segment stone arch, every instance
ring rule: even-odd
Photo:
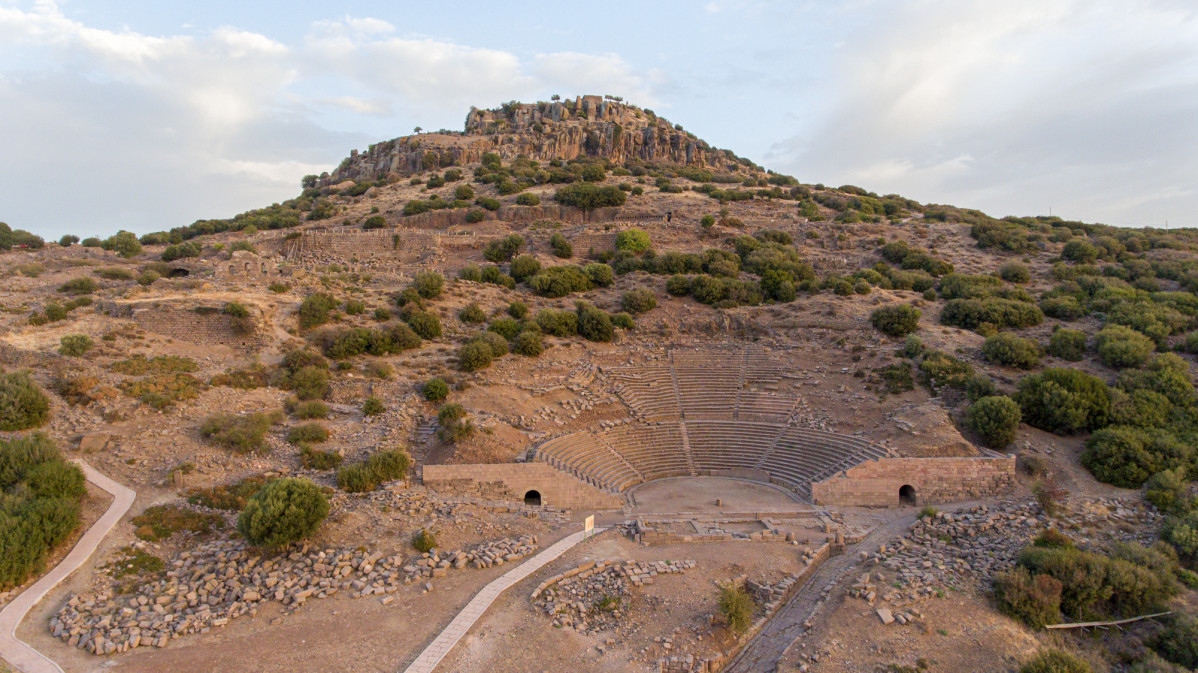
[[[523,499],[525,505],[534,506],[541,506],[542,502],[542,498],[541,494],[538,490],[532,489],[526,492]]]
[[[909,484],[905,484],[899,488],[899,501],[900,505],[911,506],[917,504],[917,492],[914,486]]]

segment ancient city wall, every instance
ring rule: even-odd
[[[970,499],[1002,494],[1010,491],[1014,487],[1015,458],[1010,456],[977,458],[883,458],[867,461],[837,475],[811,485],[813,503],[820,505],[849,506],[894,506],[901,503],[900,493],[907,485],[914,489],[913,496],[918,504],[934,503]]]
[[[534,490],[540,493],[542,504],[571,509],[617,509],[623,506],[622,498],[602,491],[545,463],[506,463],[502,464],[429,465],[423,467],[423,484],[437,490],[468,494],[493,499],[522,501],[528,491]]]

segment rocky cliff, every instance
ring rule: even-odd
[[[491,111],[472,108],[467,117],[464,133],[441,132],[405,136],[373,145],[365,152],[353,151],[332,174],[321,176],[321,184],[336,184],[346,180],[374,180],[391,174],[404,175],[420,171],[481,161],[483,153],[494,152],[507,162],[521,155],[537,161],[562,160],[590,157],[606,159],[618,164],[636,160],[689,166],[728,173],[748,165],[729,151],[716,149],[650,111],[597,96],[582,96],[567,102],[509,103]]]

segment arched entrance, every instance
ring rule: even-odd
[[[901,505],[917,505],[917,498],[916,489],[911,485],[903,485],[899,490],[899,499]]]
[[[187,268],[174,268],[169,271],[168,276],[170,278],[176,278],[185,277],[189,276],[190,272]]]
[[[531,506],[540,506],[542,502],[541,494],[536,490],[528,490],[524,496],[524,504]]]

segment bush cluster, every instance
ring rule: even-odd
[[[384,450],[373,453],[363,461],[341,467],[337,474],[337,486],[343,490],[353,493],[370,491],[387,482],[405,478],[411,465],[411,457],[403,450]]]
[[[53,442],[44,435],[35,434],[0,442],[0,568],[0,591],[22,584],[31,576],[40,571],[45,560],[56,547],[67,539],[80,523],[80,501],[85,493],[84,476],[78,467],[63,460]]]
[[[246,415],[228,414],[215,414],[205,419],[198,430],[202,436],[215,444],[242,453],[262,450],[265,446],[265,437],[270,428],[282,420],[282,414],[278,412],[256,413]]]
[[[873,326],[883,333],[893,337],[902,337],[918,330],[918,322],[921,316],[921,311],[909,305],[902,304],[877,308],[871,314],[870,319]]]
[[[988,361],[996,364],[1024,369],[1031,369],[1039,364],[1041,355],[1040,344],[1033,339],[1020,337],[1010,332],[1003,332],[987,338],[982,347],[982,353]]]

